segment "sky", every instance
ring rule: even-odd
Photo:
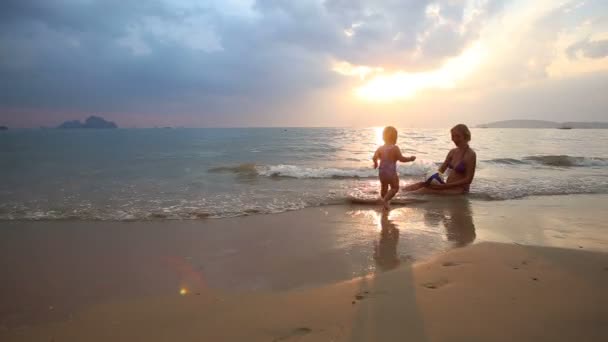
[[[574,1],[546,0],[311,0],[307,1],[275,0],[3,0],[0,4],[0,125],[15,127],[57,126],[60,122],[97,115],[127,127],[181,126],[190,127],[296,126],[357,127],[392,125],[403,127],[446,127],[459,122],[474,124],[506,119],[535,119],[559,121],[608,121],[608,28],[608,2],[603,0]]]

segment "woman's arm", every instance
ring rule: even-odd
[[[447,155],[445,160],[441,166],[440,165],[439,172],[444,174],[447,169],[450,162],[453,150],[450,150]]]

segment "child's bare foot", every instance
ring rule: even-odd
[[[390,209],[390,201],[383,200],[383,204],[382,202],[384,210],[389,211]]]

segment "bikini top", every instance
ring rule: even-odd
[[[461,159],[461,160],[458,164],[454,166],[451,162],[448,164],[448,168],[453,170],[458,173],[465,173],[466,171],[466,165],[464,159]],[[462,158],[464,158],[464,154],[465,156],[467,149],[469,148],[465,149],[462,155]]]

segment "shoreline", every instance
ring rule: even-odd
[[[240,213],[224,216],[217,216],[202,210],[193,212],[189,217],[178,217],[163,213],[155,213],[142,218],[129,217],[125,218],[84,218],[77,216],[60,216],[50,217],[42,212],[26,218],[0,218],[0,224],[51,223],[126,223],[155,223],[164,222],[169,224],[183,222],[203,222],[217,220],[230,220],[258,216],[281,215],[306,210],[311,210],[335,207],[370,208],[376,207],[375,202],[377,201],[375,197],[356,198],[351,196],[318,204],[312,204],[298,208],[274,212],[254,209],[247,209]],[[451,201],[462,202],[468,202],[477,206],[509,206],[512,202],[525,201],[536,203],[543,201],[555,202],[563,199],[567,202],[572,202],[573,199],[581,198],[585,201],[589,198],[601,198],[608,199],[608,193],[594,193],[583,192],[579,193],[536,195],[503,199],[492,199],[482,194],[471,193],[466,195],[435,195],[431,194],[395,197],[392,201],[392,210],[410,206],[417,206],[431,202],[444,204]]]

